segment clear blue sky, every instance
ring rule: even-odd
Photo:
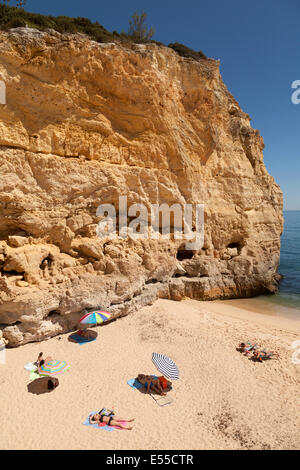
[[[300,0],[125,0],[106,1],[96,0],[42,0],[28,0],[26,10],[43,14],[77,16],[84,16],[100,23],[109,30],[127,31],[129,17],[136,11],[146,11],[148,15],[148,24],[156,29],[154,39],[165,43],[180,42],[196,50],[201,49],[207,56],[221,59],[221,72],[226,85],[240,104],[243,110],[252,117],[252,125],[260,130],[265,142],[264,154],[266,166],[284,191],[285,209],[300,210],[300,104],[294,106],[291,101],[291,83],[295,80],[300,80]]]

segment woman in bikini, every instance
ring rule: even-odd
[[[38,357],[36,362],[35,363],[38,367],[42,366],[42,365],[51,361],[53,361],[53,358],[49,356],[44,359],[43,358],[43,353],[41,352]]]
[[[239,346],[239,351],[243,353],[247,356],[251,354],[250,353],[256,350],[258,346],[256,345],[258,344],[251,343],[248,341],[247,343],[242,342]]]
[[[258,351],[254,351],[253,354],[252,358],[257,361],[262,362],[265,360],[271,359],[272,357],[275,359],[279,359],[279,355],[277,352],[273,351],[269,352],[263,351],[256,350]]]
[[[108,414],[104,414],[103,408],[102,410],[95,414],[90,416],[89,420],[90,424],[98,424],[103,423],[108,425],[109,426],[116,426],[122,429],[127,430],[131,430],[134,428],[131,426],[124,426],[124,422],[125,422],[129,423],[134,421],[135,419],[131,419],[116,417],[113,411],[109,412]]]
[[[151,392],[149,391],[151,390],[157,393],[162,396],[165,396],[166,394],[161,386],[159,379],[157,379],[152,376],[142,374],[138,374],[137,379],[139,382],[145,386],[147,393]]]
[[[89,339],[90,339],[90,332],[89,330],[81,329],[79,328],[77,332],[77,336],[78,335],[84,338]]]

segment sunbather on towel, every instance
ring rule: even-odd
[[[159,382],[161,387],[162,387],[162,389],[167,391],[171,390],[172,386],[172,383],[165,378],[164,376],[159,376],[161,377],[158,377]]]
[[[253,359],[261,362],[264,360],[271,359],[273,356],[275,359],[279,359],[279,355],[277,352],[273,351],[269,352],[263,351],[254,351],[253,354]]]
[[[131,430],[134,428],[131,426],[124,426],[123,422],[125,422],[129,423],[134,421],[136,419],[130,419],[118,417],[117,418],[113,412],[109,414],[102,414],[102,410],[97,413],[93,415],[90,416],[89,420],[90,424],[98,424],[103,423],[108,425],[109,426],[116,426],[122,429],[127,430]]]
[[[38,357],[35,363],[38,366],[42,366],[42,365],[51,361],[53,361],[53,358],[49,356],[44,359],[43,358],[43,352],[41,352]]]
[[[165,396],[166,394],[164,392],[159,379],[157,379],[152,376],[142,374],[138,374],[137,379],[139,382],[145,386],[147,393],[149,393],[151,389],[160,395]]]
[[[256,350],[257,346],[257,344],[251,343],[248,341],[247,343],[241,342],[239,346],[239,350],[246,355],[249,355],[251,351],[252,351]]]
[[[87,330],[78,329],[77,334],[83,338],[90,339],[90,332]]]

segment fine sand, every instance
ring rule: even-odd
[[[292,343],[300,338],[300,322],[252,312],[225,302],[201,302],[190,300],[179,302],[159,300],[153,305],[142,309],[129,316],[94,329],[98,334],[97,340],[86,345],[78,345],[68,341],[68,335],[6,351],[6,365],[0,365],[0,392],[1,414],[0,449],[253,449],[296,449],[300,447],[299,396],[299,365],[292,362]],[[166,353],[175,361],[180,371],[180,379],[173,382],[173,389],[169,394],[172,404],[160,408],[153,398],[129,387],[126,382],[140,373],[155,374],[156,370],[151,360],[152,352]],[[28,373],[24,368],[25,363],[35,360],[40,351],[70,363],[70,371],[59,377],[60,386],[51,393],[33,394]],[[115,430],[110,432],[81,425],[90,411],[114,405],[117,415],[136,418],[134,430],[130,431]],[[253,340],[267,349],[279,351],[280,359],[257,364],[235,350],[241,340]]]

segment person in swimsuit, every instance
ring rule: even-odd
[[[139,382],[145,386],[147,393],[151,392],[150,391],[150,390],[154,391],[160,395],[165,396],[166,394],[161,386],[159,379],[157,379],[152,376],[142,374],[138,374],[137,378],[138,382]]]
[[[134,428],[131,426],[124,426],[123,422],[125,422],[129,423],[134,421],[136,419],[131,419],[116,417],[113,411],[107,414],[103,414],[103,408],[102,410],[95,414],[90,416],[89,420],[90,424],[98,424],[103,423],[108,425],[109,426],[117,426],[122,429],[127,430],[131,430]]]
[[[38,357],[36,362],[35,363],[38,367],[42,366],[45,363],[49,363],[47,362],[53,361],[53,358],[48,356],[44,360],[43,357],[43,352],[41,352]]]
[[[269,353],[265,351],[260,351],[258,350],[253,352],[253,360],[257,360],[257,361],[262,362],[265,360],[270,359],[273,357],[275,359],[279,359],[279,355],[277,352],[273,351],[269,352]]]
[[[241,342],[239,346],[239,351],[243,353],[247,356],[252,352],[256,350],[257,348],[257,344],[252,343],[248,342],[247,343]]]
[[[81,329],[79,328],[77,332],[78,335],[84,338],[89,339],[90,339],[90,334],[89,330]]]

